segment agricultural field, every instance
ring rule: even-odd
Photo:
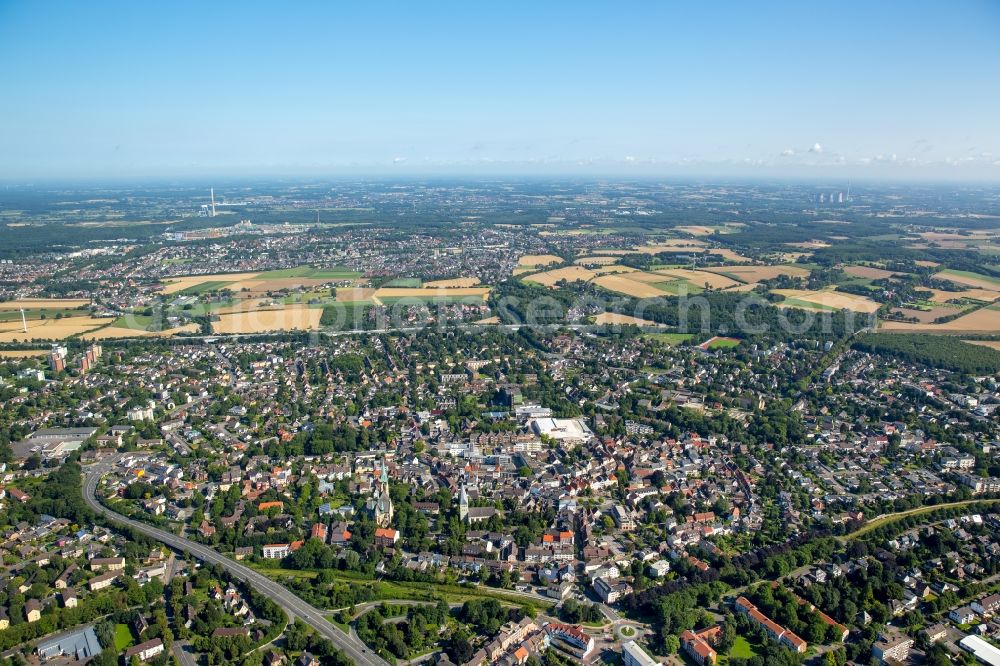
[[[696,236],[711,235],[715,233],[726,234],[736,232],[739,228],[747,226],[743,223],[728,223],[720,225],[714,225],[710,226],[704,225],[685,225],[676,227],[676,230]]]
[[[81,338],[88,340],[102,340],[120,338],[149,337],[169,337],[183,333],[197,333],[201,330],[198,324],[191,323],[176,328],[159,331],[149,331],[117,326],[111,326],[95,330],[81,335]]]
[[[90,305],[90,301],[86,299],[56,299],[22,299],[7,301],[0,301],[0,311],[5,311],[10,310],[17,311],[21,309],[30,310],[41,310],[50,309],[61,310],[85,308]]]
[[[472,322],[473,324],[480,325],[494,325],[502,323],[498,316],[491,316]]]
[[[473,277],[463,277],[461,278],[457,278],[441,280],[429,281],[422,284],[426,288],[466,288],[476,286],[479,282],[477,278]]]
[[[593,279],[593,283],[610,291],[638,298],[650,298],[664,296],[666,292],[653,284],[637,280],[631,279],[632,274],[622,275],[612,275],[599,276]]]
[[[994,349],[1000,351],[1000,340],[962,340],[969,344],[977,345]]]
[[[974,288],[1000,292],[1000,279],[989,276],[967,271],[962,271],[950,269],[946,269],[935,274],[935,278],[947,280],[960,285],[968,286]]]
[[[845,273],[853,277],[869,279],[883,279],[895,276],[895,272],[869,266],[853,265],[843,267]]]
[[[76,336],[110,324],[112,320],[108,318],[98,318],[86,316],[68,317],[58,319],[32,320],[27,322],[28,332],[23,331],[21,322],[6,322],[0,325],[0,342],[28,341],[37,340],[61,340]]]
[[[944,306],[940,306],[926,309],[906,308],[893,308],[892,312],[901,312],[903,316],[908,318],[913,317],[918,319],[920,323],[930,323],[939,318],[957,314],[960,310],[959,308]]]
[[[719,290],[727,289],[739,285],[738,281],[721,274],[713,272],[689,269],[666,269],[656,271],[656,273],[673,278],[687,281],[690,285],[702,288],[709,288]]]
[[[609,312],[604,312],[599,314],[595,318],[595,323],[599,325],[633,325],[641,327],[663,327],[666,325],[660,323],[628,315]]]
[[[173,294],[182,292],[191,293],[199,293],[207,290],[203,286],[207,284],[222,285],[214,288],[220,288],[231,283],[254,278],[259,273],[234,273],[230,274],[222,274],[187,276],[172,278],[167,278],[164,282],[163,294]]]
[[[933,294],[928,300],[933,303],[944,304],[954,300],[970,299],[979,301],[990,302],[997,300],[1000,296],[1000,291],[996,291],[984,289],[967,289],[955,292],[935,289],[928,289]]]
[[[879,330],[890,331],[951,334],[964,333],[997,333],[1000,329],[1000,306],[988,306],[974,311],[943,324],[928,324],[888,321],[882,322]]]
[[[538,273],[522,278],[522,280],[535,283],[547,287],[554,287],[559,281],[564,280],[571,282],[576,281],[589,281],[597,275],[596,273],[580,266],[571,266]]]
[[[14,359],[40,357],[47,355],[49,350],[43,349],[34,350],[30,349],[28,350],[0,350],[0,358],[9,358]]]
[[[340,302],[367,302],[372,300],[377,290],[373,288],[363,288],[356,287],[352,288],[337,288],[335,301]]]
[[[419,278],[406,277],[402,278],[396,278],[384,284],[383,287],[398,288],[404,288],[417,289],[422,286],[422,282]]]
[[[261,293],[286,289],[307,288],[314,287],[328,282],[353,279],[359,277],[360,273],[341,268],[321,269],[303,266],[294,268],[256,273],[241,273],[183,276],[166,279],[162,294],[199,294],[224,288],[236,292],[245,290],[254,293]]]
[[[614,264],[617,262],[617,258],[612,255],[594,255],[592,256],[586,256],[575,259],[573,263],[578,265],[589,266],[604,266]]]
[[[541,267],[553,264],[563,263],[563,259],[558,256],[550,254],[546,254],[542,255],[525,255],[521,257],[518,262],[518,266],[523,267]]]
[[[223,334],[232,334],[255,333],[269,331],[314,330],[318,328],[322,314],[322,309],[296,305],[274,310],[260,310],[249,312],[225,314],[220,316],[218,321],[212,321],[212,332]]]
[[[715,273],[750,284],[755,284],[765,280],[775,279],[780,276],[799,277],[806,277],[811,273],[808,269],[797,266],[787,265],[770,265],[766,266],[731,266],[707,268],[703,271]]]
[[[873,313],[879,309],[880,304],[862,296],[834,291],[830,289],[816,290],[788,289],[776,289],[771,292],[784,296],[786,300],[777,305],[784,307],[799,307],[805,309],[836,310],[844,309],[862,313]]]

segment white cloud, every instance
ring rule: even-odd
[[[401,163],[406,161],[407,157],[396,157],[391,161],[395,164]]]
[[[629,155],[631,156],[627,156],[623,159],[627,162],[635,162],[637,157]]]
[[[821,144],[819,143],[814,143],[814,144],[809,150],[809,152],[816,153],[821,153],[823,152],[823,148]]]
[[[795,152],[794,150],[790,148],[784,150],[779,154],[784,157],[794,156]]]

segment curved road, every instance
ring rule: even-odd
[[[324,618],[324,612],[310,605],[278,583],[206,546],[171,533],[125,517],[103,506],[96,498],[96,490],[101,478],[111,471],[119,456],[91,465],[84,473],[83,499],[91,509],[116,523],[126,525],[178,551],[186,552],[199,560],[220,566],[261,593],[269,597],[285,610],[291,619],[300,618],[347,655],[357,666],[388,666],[387,662],[376,655],[359,640],[346,634]]]

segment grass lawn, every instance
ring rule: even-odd
[[[134,643],[133,637],[130,628],[125,624],[120,624],[115,625],[115,647],[116,651],[120,652],[133,645]]]
[[[741,341],[737,338],[723,337],[715,337],[706,344],[706,349],[710,349],[725,348],[723,349],[733,348],[739,345]]]
[[[749,659],[756,655],[756,654],[749,642],[742,636],[737,636],[732,647],[727,655],[732,658],[736,658]]]
[[[674,345],[689,340],[692,336],[692,334],[686,333],[658,333],[648,333],[642,334],[645,338],[662,342],[669,345]]]
[[[278,278],[306,278],[330,280],[352,279],[362,275],[359,273],[351,270],[345,267],[333,267],[321,269],[308,266],[300,266],[292,268],[267,271],[263,272],[257,275],[255,279]]]

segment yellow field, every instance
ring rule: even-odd
[[[462,288],[473,287],[479,283],[478,279],[474,277],[465,277],[461,278],[458,278],[425,282],[423,284],[423,288]]]
[[[963,285],[978,289],[982,289],[996,292],[1000,290],[996,283],[974,277],[941,272],[934,274],[935,278],[949,281],[956,284]]]
[[[633,271],[627,275],[628,279],[651,284],[666,282],[671,282],[680,279],[685,279],[678,276],[666,275],[665,272],[658,271],[654,272]]]
[[[168,337],[182,333],[197,333],[200,329],[199,325],[192,323],[172,329],[153,332],[113,326],[96,330],[92,332],[83,334],[81,338],[88,340],[101,340],[119,338],[146,337]]]
[[[954,292],[933,289],[929,289],[933,294],[929,301],[935,303],[946,303],[950,300],[967,298],[989,302],[997,300],[1000,296],[999,292],[983,289],[970,289]]]
[[[548,254],[543,255],[525,255],[520,258],[518,262],[518,266],[537,267],[560,263],[564,260],[556,255]]]
[[[941,265],[937,262],[926,260],[918,260],[914,262],[917,266],[926,267],[935,267]]]
[[[748,262],[752,260],[732,250],[723,248],[714,248],[707,251],[710,254],[720,256],[729,261],[740,262]]]
[[[707,268],[703,270],[710,272],[731,275],[747,283],[757,283],[763,280],[774,279],[783,275],[793,277],[805,277],[809,275],[809,270],[796,266],[773,265],[769,266],[734,266]]]
[[[43,350],[0,350],[0,358],[24,358],[45,356],[48,352],[48,350],[41,349]]]
[[[721,290],[736,286],[739,282],[720,274],[706,271],[687,269],[663,269],[655,272],[659,274],[671,278],[683,279],[700,288],[704,288],[706,284],[711,288]]]
[[[372,300],[377,289],[371,288],[338,288],[336,294],[336,302],[355,302]]]
[[[488,299],[489,287],[472,287],[443,289],[423,288],[405,288],[383,287],[376,290],[374,297],[378,299],[413,297],[432,299],[436,297],[444,298],[460,296],[480,296],[484,301]]]
[[[38,309],[71,309],[88,306],[91,302],[86,299],[17,299],[19,300],[6,301],[0,302],[0,310]]]
[[[663,296],[667,295],[666,292],[659,290],[651,284],[631,279],[624,275],[603,275],[594,278],[593,283],[611,291],[622,294],[639,298],[647,298]]]
[[[500,323],[500,318],[496,316],[494,316],[481,319],[473,322],[473,324],[482,325],[492,325]]]
[[[962,340],[965,342],[971,344],[987,347],[998,350],[1000,350],[1000,340]]]
[[[587,256],[578,258],[574,260],[574,263],[580,265],[605,265],[614,264],[617,260],[616,256],[608,255],[597,255],[595,256]]]
[[[664,327],[664,324],[627,315],[608,312],[598,314],[595,318],[595,323],[601,325],[634,325],[642,327],[647,326]]]
[[[886,321],[879,326],[881,330],[916,332],[927,333],[959,333],[963,332],[976,333],[997,333],[1000,329],[1000,310],[989,308],[983,308],[944,324],[926,324]]]
[[[24,333],[20,322],[5,322],[0,328],[0,342],[7,342],[33,340],[61,340],[76,335],[87,332],[99,327],[108,325],[112,320],[108,318],[95,318],[87,316],[69,317],[60,319],[32,320],[28,321],[28,333]]]
[[[540,273],[528,276],[526,279],[532,282],[535,282],[547,287],[554,287],[559,280],[576,281],[588,281],[595,277],[596,273],[580,266],[571,266]]]
[[[313,330],[318,328],[322,312],[322,308],[311,308],[299,305],[293,305],[281,309],[269,310],[259,310],[251,312],[220,315],[219,321],[212,322],[213,332],[222,334],[231,333],[252,333],[282,330]]]
[[[775,289],[771,291],[789,298],[839,309],[845,309],[865,313],[871,313],[879,310],[880,304],[861,296],[828,290]]]
[[[258,275],[258,273],[234,273],[230,274],[218,274],[208,275],[186,276],[165,279],[162,293],[167,294],[173,294],[206,282],[225,282],[229,283],[252,279]]]
[[[698,236],[703,235],[710,235],[715,233],[715,229],[711,227],[700,225],[686,225],[676,227],[677,231],[682,231],[689,234]]]
[[[599,275],[617,273],[631,273],[639,271],[634,267],[615,264],[607,265],[591,269],[595,274]]]

